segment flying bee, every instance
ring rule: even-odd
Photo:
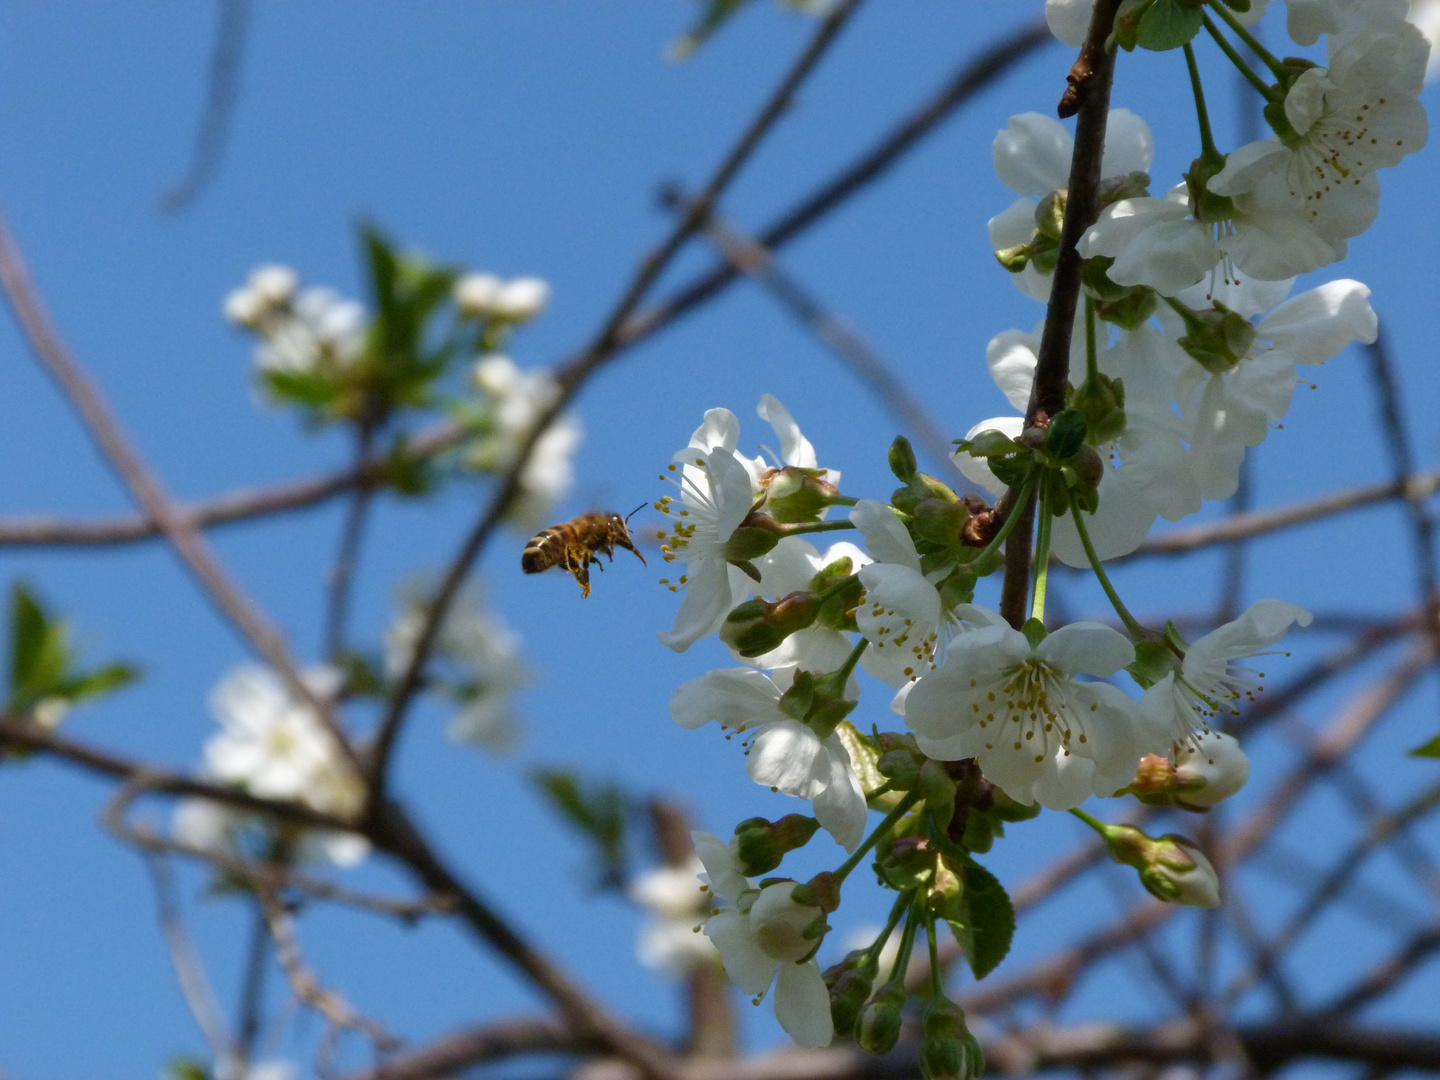
[[[623,519],[619,514],[596,511],[584,514],[570,521],[546,528],[531,539],[523,551],[521,561],[522,570],[528,574],[541,573],[557,565],[573,574],[585,598],[590,594],[589,568],[592,563],[603,570],[599,557],[602,552],[612,560],[615,547],[631,550],[644,565],[645,559],[633,544],[628,529],[628,520],[643,507],[643,503]]]

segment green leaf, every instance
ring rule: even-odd
[[[1016,923],[1014,908],[1004,888],[995,876],[973,860],[967,860],[963,874],[964,892],[969,909],[972,944],[966,951],[967,960],[978,982],[997,967],[1010,950]]]
[[[850,721],[846,720],[838,724],[835,731],[850,757],[855,774],[865,792],[872,791],[886,784],[886,777],[880,773],[877,766],[880,755],[875,746],[858,731]]]
[[[1439,734],[1422,745],[1408,752],[1408,756],[1426,758],[1440,758],[1440,736]]]
[[[12,586],[10,660],[10,683],[6,697],[6,710],[23,717],[45,702],[73,703],[98,697],[134,680],[138,673],[129,665],[114,663],[89,671],[77,670],[65,622],[50,615],[25,584],[17,583]]]
[[[171,1059],[167,1064],[165,1073],[167,1080],[211,1080],[211,1074],[205,1062],[198,1057],[190,1056],[182,1056]]]
[[[617,783],[584,783],[571,771],[536,769],[531,772],[531,779],[565,819],[595,846],[597,886],[602,887],[619,887],[624,880],[627,860],[626,829],[629,808],[633,802]]]
[[[139,676],[139,670],[132,666],[122,663],[113,663],[88,673],[73,676],[62,683],[59,688],[59,694],[75,702],[99,697],[135,681]]]
[[[1139,22],[1137,41],[1140,47],[1154,51],[1163,51],[1179,48],[1189,42],[1203,26],[1203,9],[1178,0],[1157,0]]]

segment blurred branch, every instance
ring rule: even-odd
[[[173,876],[164,855],[148,854],[145,860],[155,894],[160,925],[182,995],[216,1062],[224,1062],[230,1058],[235,1048],[226,1026],[219,1004],[184,920],[175,891]]]
[[[781,116],[788,110],[795,94],[851,18],[862,0],[844,0],[829,14],[697,196],[693,204],[657,248],[644,258],[621,298],[589,345],[557,374],[558,394],[536,420],[499,488],[451,562],[427,611],[410,660],[394,691],[375,736],[368,771],[371,812],[378,810],[385,797],[388,758],[411,701],[422,682],[424,666],[449,607],[480,551],[522,491],[522,474],[542,434],[562,413],[585,383],[626,345],[624,326],[680,248],[701,228],[706,215]]]
[[[163,194],[157,202],[160,213],[176,213],[188,208],[216,176],[230,128],[237,99],[249,18],[249,0],[219,0],[219,19],[208,73],[207,94],[195,139],[189,172],[177,185]]]
[[[332,665],[339,663],[346,648],[346,635],[354,573],[369,511],[373,503],[375,488],[370,484],[361,483],[354,488],[341,532],[339,548],[329,576],[322,653]],[[374,425],[367,420],[361,420],[356,433],[355,462],[354,472],[361,473],[369,458],[374,434]]]
[[[955,464],[952,445],[921,403],[912,396],[884,358],[811,295],[801,284],[779,267],[770,251],[751,236],[745,235],[712,211],[704,221],[704,233],[731,265],[757,282],[792,316],[835,354],[876,397],[902,428],[914,435],[921,448],[954,480],[970,485]],[[690,204],[679,188],[666,188],[661,200],[672,209],[684,211]]]
[[[146,515],[155,521],[212,604],[271,665],[293,696],[313,711],[343,759],[358,769],[359,760],[328,703],[320,701],[304,682],[280,634],[229,576],[201,533],[178,515],[156,477],[152,475],[117,423],[97,387],[80,368],[60,338],[27,271],[20,252],[4,220],[0,216],[0,285],[35,355],[80,416],[92,441]]]
[[[1020,1077],[1034,1071],[1116,1068],[1128,1064],[1211,1063],[1214,1037],[1203,1025],[1187,1020],[1141,1029],[1098,1023],[1027,1030],[1022,1036],[981,1039],[991,1072]],[[1324,1017],[1309,1016],[1284,1024],[1256,1024],[1233,1029],[1234,1039],[1256,1067],[1267,1072],[1301,1060],[1330,1060],[1382,1068],[1440,1070],[1440,1037],[1428,1031],[1347,1026]],[[808,1052],[793,1049],[732,1061],[689,1060],[677,1075],[682,1080],[911,1080],[918,1075],[918,1045],[907,1042],[885,1057],[873,1057],[845,1044]],[[526,1054],[565,1052],[564,1045],[547,1039],[543,1026],[536,1022],[514,1021],[455,1033],[370,1070],[351,1074],[344,1080],[422,1080],[449,1075],[468,1066]],[[568,1074],[578,1080],[630,1080],[635,1072],[617,1061],[591,1061]]]
[[[1276,508],[1234,515],[1214,522],[1168,531],[1149,538],[1132,554],[1113,561],[1122,562],[1154,555],[1179,555],[1216,544],[1256,537],[1296,525],[1364,508],[1377,503],[1403,498],[1412,503],[1431,498],[1440,487],[1440,469],[1409,474],[1403,479],[1361,488],[1345,489],[1312,499]]]

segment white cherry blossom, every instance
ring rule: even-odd
[[[761,574],[760,590],[767,596],[782,597],[796,591],[809,591],[816,573],[843,558],[851,559],[852,572],[870,564],[871,558],[852,543],[842,542],[833,545],[822,554],[801,536],[784,539],[769,553],[755,563]],[[777,672],[798,669],[822,672],[834,671],[844,665],[853,647],[850,635],[817,623],[791,634],[776,648],[760,656],[736,659],[762,669]]]
[[[1208,181],[1209,190],[1233,200],[1238,212],[1300,223],[1329,251],[1329,257],[1317,262],[1312,249],[1265,250],[1238,236],[1222,239],[1221,245],[1240,267],[1262,277],[1284,277],[1310,271],[1344,256],[1348,239],[1368,229],[1378,212],[1379,184],[1374,174],[1424,147],[1429,125],[1418,97],[1424,81],[1429,49],[1423,34],[1409,21],[1407,0],[1368,0],[1358,4],[1290,4],[1291,31],[1312,43],[1318,30],[1327,32],[1327,67],[1306,69],[1289,89],[1283,108],[1292,131],[1242,146],[1228,156],[1224,169]],[[1251,269],[1252,260],[1266,259],[1269,273]]]
[[[1238,792],[1248,779],[1250,769],[1248,757],[1233,736],[1212,730],[1197,733],[1175,750],[1174,775],[1179,790],[1175,793],[1177,804],[1188,809],[1209,809]]]
[[[989,221],[988,229],[992,248],[1000,250],[1031,242],[1036,225],[1034,216],[1038,198],[1068,186],[1073,137],[1058,120],[1040,113],[1031,112],[1011,117],[1006,128],[998,132],[993,143],[994,168],[1001,182],[1023,197]],[[1102,171],[1106,177],[1149,171],[1153,157],[1153,139],[1146,123],[1129,109],[1112,109],[1107,124]],[[1040,271],[1032,263],[1011,277],[1023,293],[1042,302],[1048,300],[1052,275]]]
[[[1209,732],[1211,719],[1227,714],[1238,715],[1236,704],[1243,699],[1252,701],[1261,688],[1264,672],[1232,663],[1236,660],[1270,654],[1292,625],[1309,626],[1312,617],[1308,611],[1275,598],[1258,601],[1236,619],[1220,627],[1188,646],[1178,671],[1173,671],[1146,690],[1139,704],[1152,738],[1163,738],[1178,747],[1192,743]]]
[[[868,811],[864,794],[843,741],[833,731],[823,738],[807,725],[784,714],[779,707],[782,691],[769,676],[749,668],[716,670],[681,685],[670,698],[671,717],[682,726],[693,730],[715,720],[724,730],[740,733],[753,732],[748,741],[747,772],[756,783],[813,802],[816,819],[848,851],[855,850],[863,836]]]
[[[704,868],[697,856],[686,865],[657,867],[635,877],[628,888],[629,898],[644,909],[649,916],[637,939],[637,958],[647,967],[674,975],[682,975],[715,962],[719,956],[710,939],[697,931],[710,909],[709,894],[697,884],[697,876]]]
[[[794,955],[800,946],[793,932],[792,894],[794,883],[780,883],[759,891],[739,871],[733,854],[727,844],[710,834],[695,831],[692,835],[697,854],[706,868],[701,878],[711,891],[715,901],[703,931],[717,947],[729,979],[758,1003],[774,984],[774,1006],[777,1019],[796,1044],[809,1050],[830,1044],[834,1036],[828,994],[816,960]],[[761,933],[752,921],[758,906]]]
[[[923,752],[946,761],[976,756],[984,773],[1015,799],[1058,809],[1071,809],[1092,794],[1107,796],[1131,782],[1139,758],[1151,749],[1142,737],[1136,704],[1109,683],[1076,681],[1076,675],[1106,678],[1134,660],[1134,648],[1125,636],[1098,623],[1079,622],[1060,628],[1033,647],[1023,634],[1002,624],[978,628],[952,640],[943,665],[916,683],[905,703],[905,718]]]

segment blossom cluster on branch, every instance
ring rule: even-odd
[[[739,663],[682,684],[670,700],[674,721],[693,730],[713,722],[740,739],[752,781],[809,803],[811,813],[741,822],[730,840],[694,834],[711,908],[700,922],[734,982],[758,1001],[772,993],[778,1020],[800,1046],[821,1046],[843,1033],[874,1054],[894,1046],[909,991],[904,976],[917,942],[936,958],[937,925],[948,924],[977,978],[1004,958],[1014,923],[1004,892],[978,861],[1010,824],[1049,810],[1069,811],[1096,830],[1153,895],[1169,902],[1211,907],[1221,901],[1216,873],[1195,843],[1102,822],[1080,804],[1121,795],[1201,813],[1242,788],[1250,769],[1242,748],[1219,727],[1261,691],[1264,675],[1244,661],[1269,654],[1309,612],[1270,598],[1193,642],[1172,624],[1142,626],[1109,581],[1104,563],[1135,550],[1159,518],[1176,521],[1236,492],[1244,457],[1289,413],[1301,366],[1315,368],[1378,332],[1366,285],[1342,277],[1292,295],[1296,277],[1336,263],[1378,214],[1381,171],[1424,147],[1428,124],[1419,100],[1429,48],[1403,1],[1290,0],[1288,30],[1298,46],[1325,40],[1325,61],[1274,57],[1249,28],[1267,14],[1265,0],[1120,0],[1106,26],[1087,0],[1050,0],[1046,10],[1057,36],[1076,46],[1173,50],[1186,61],[1195,101],[1200,150],[1178,184],[1151,194],[1154,135],[1129,109],[1110,110],[1095,205],[1080,206],[1069,191],[1078,141],[1057,121],[1033,112],[1013,117],[994,141],[995,172],[1020,198],[989,222],[996,258],[1026,295],[1049,302],[1061,260],[1081,260],[1075,325],[1003,331],[986,348],[987,367],[1016,414],[979,421],[957,443],[956,464],[987,496],[964,494],[919,471],[907,440],[895,439],[888,462],[901,486],[885,501],[848,495],[789,412],[768,394],[758,404],[780,447],[770,460],[743,455],[737,417],[712,408],[663,477],[678,490],[655,503],[672,523],[663,548],[681,604],[660,642],[679,652],[714,634]],[[1204,34],[1255,89],[1272,135],[1222,153],[1211,134],[1193,38]],[[814,961],[852,873],[866,859],[895,898],[890,922],[874,940],[822,974]],[[976,1076],[984,1063],[933,962],[920,1063],[927,1077]],[[1095,574],[1122,626],[1046,621],[1046,585],[1052,557]],[[848,853],[837,867],[802,882],[769,875],[823,829]],[[1026,610],[998,611],[976,601],[999,572],[1025,575]],[[888,688],[893,723],[870,711],[858,722],[862,671]],[[1069,340],[1067,370],[1043,373],[1045,344]],[[1042,378],[1062,387],[1062,408],[1049,406]],[[1006,553],[1033,540],[1033,558],[1017,565]],[[813,533],[847,534],[822,553]]]

